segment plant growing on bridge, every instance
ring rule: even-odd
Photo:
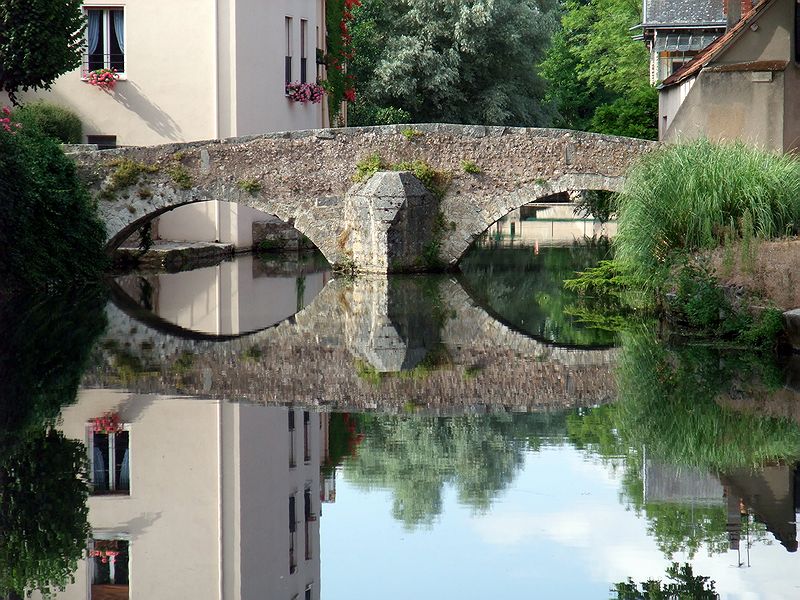
[[[105,186],[104,190],[112,193],[134,185],[138,183],[143,175],[157,173],[160,169],[155,165],[148,165],[144,163],[125,158],[120,158],[109,162],[108,166],[114,169],[111,174],[109,184]]]
[[[258,193],[262,188],[261,183],[254,179],[242,179],[237,182],[237,187],[243,191],[249,194],[254,195]]]
[[[401,134],[409,141],[414,141],[417,137],[421,137],[423,135],[422,131],[409,127],[401,130]]]
[[[443,198],[452,179],[451,172],[436,170],[427,163],[421,160],[405,161],[397,163],[388,163],[377,153],[363,158],[356,163],[356,173],[353,177],[354,182],[361,182],[367,180],[380,170],[405,171],[412,172],[426,188],[430,192],[439,200]]]
[[[186,190],[190,189],[193,184],[192,178],[185,166],[179,163],[176,163],[167,168],[167,172],[168,174],[179,189]]]
[[[481,169],[474,161],[470,160],[462,160],[461,165],[462,169],[465,173],[472,174],[481,174]]]

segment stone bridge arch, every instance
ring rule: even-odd
[[[291,206],[277,198],[259,197],[236,188],[230,189],[223,185],[214,185],[211,189],[197,190],[172,189],[167,183],[158,183],[152,199],[141,200],[130,196],[120,198],[121,203],[127,202],[124,212],[109,202],[99,201],[99,213],[107,225],[107,250],[114,250],[136,231],[159,216],[182,206],[213,200],[220,200],[236,203],[276,217],[292,226],[309,239],[321,252],[331,265],[340,261],[340,252],[338,248],[338,240],[342,228],[341,219],[335,210],[331,211],[331,202],[325,198],[306,198]],[[323,223],[339,227],[333,234]]]
[[[437,249],[439,262],[454,266],[467,247],[489,225],[512,210],[545,195],[571,189],[619,189],[628,167],[639,157],[656,146],[651,141],[564,130],[433,124],[423,124],[303,131],[180,144],[75,153],[81,177],[90,185],[107,228],[109,247],[154,216],[182,205],[210,200],[236,202],[278,217],[310,239],[332,264],[348,264],[361,271],[426,270],[432,261],[395,261],[391,255],[395,249],[388,239],[408,241],[425,234],[430,237],[417,246]],[[402,198],[403,191],[419,189],[406,179],[387,186],[401,195],[379,196],[381,186],[353,182],[360,163],[376,156],[386,169],[417,161],[447,175],[450,181],[443,196],[434,202]],[[120,184],[117,176],[122,164],[139,175]],[[369,242],[372,252],[361,257],[355,244]],[[419,225],[443,221],[444,228],[433,228]],[[376,250],[384,257],[375,263]]]
[[[609,176],[592,173],[568,173],[551,180],[538,181],[523,184],[516,190],[491,196],[478,197],[473,200],[472,210],[465,210],[459,202],[452,198],[446,198],[442,206],[443,219],[449,226],[445,230],[441,245],[440,258],[449,265],[456,265],[471,246],[489,227],[503,217],[525,205],[549,196],[565,192],[594,190],[598,191],[621,192],[624,184],[624,176]]]

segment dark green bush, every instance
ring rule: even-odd
[[[46,136],[66,144],[78,144],[82,142],[82,124],[79,117],[71,111],[63,107],[43,102],[35,102],[23,106],[13,111],[12,118],[29,128],[34,127]]]
[[[98,279],[108,262],[104,251],[105,230],[87,191],[78,178],[75,165],[61,150],[57,142],[33,128],[24,128],[14,135],[0,129],[0,162],[3,172],[0,178],[0,278],[4,291],[15,288],[40,288]]]

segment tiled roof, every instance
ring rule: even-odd
[[[645,0],[644,26],[689,25],[720,24],[724,25],[726,21],[723,4],[723,0]]]
[[[679,83],[697,74],[718,55],[753,22],[758,19],[760,15],[772,2],[765,0],[760,2],[722,36],[718,38],[675,73],[663,81],[660,87],[669,87]]]

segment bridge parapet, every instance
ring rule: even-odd
[[[236,202],[279,217],[308,237],[335,265],[355,254],[346,236],[345,197],[352,187],[358,161],[377,154],[385,164],[419,161],[450,175],[450,184],[438,207],[425,209],[440,212],[439,220],[446,225],[437,244],[440,261],[453,266],[473,240],[497,219],[520,206],[550,194],[575,189],[604,189],[619,191],[629,164],[656,145],[650,141],[563,130],[430,124],[301,131],[225,140],[76,153],[75,157],[84,180],[92,187],[108,231],[109,247],[113,247],[154,216],[185,204],[210,200]],[[137,171],[136,176],[120,182],[119,173],[122,163]],[[479,173],[466,173],[463,164],[473,162]],[[391,258],[386,259],[387,268],[392,271]]]

